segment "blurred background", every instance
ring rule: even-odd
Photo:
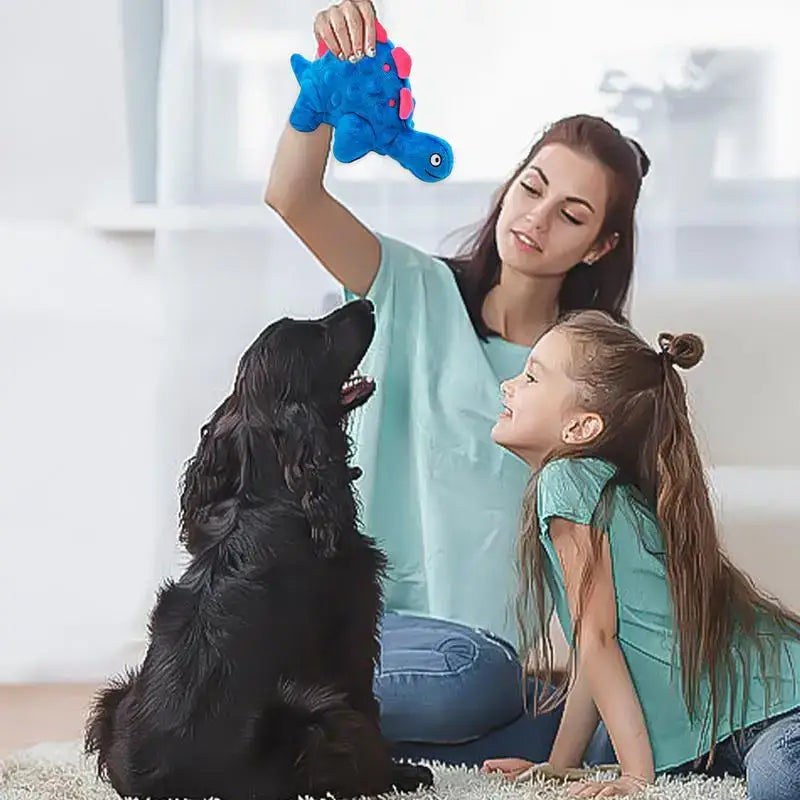
[[[271,157],[298,90],[288,63],[292,52],[313,55],[312,21],[320,0],[29,0],[0,4],[0,684],[96,682],[141,657],[147,616],[158,582],[181,569],[176,542],[176,488],[182,465],[195,449],[200,426],[227,392],[240,354],[263,327],[281,315],[315,316],[339,303],[338,288],[262,202]],[[796,609],[800,604],[796,581],[800,559],[800,56],[796,2],[573,0],[569,4],[506,0],[380,0],[375,4],[391,38],[412,53],[416,127],[449,139],[455,153],[455,170],[443,184],[425,185],[389,159],[371,155],[350,166],[331,162],[328,186],[370,226],[434,252],[449,253],[460,243],[460,229],[481,219],[495,190],[547,124],[568,113],[600,113],[643,144],[653,161],[641,204],[637,274],[631,318],[645,335],[692,329],[707,338],[708,357],[688,378],[694,412],[728,546],[739,564]]]

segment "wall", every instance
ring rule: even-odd
[[[3,108],[0,142],[0,256],[3,289],[0,295],[0,609],[0,681],[82,678],[117,664],[122,644],[140,634],[142,616],[151,596],[154,567],[154,494],[150,468],[154,455],[154,386],[159,323],[151,240],[108,240],[80,227],[82,209],[105,200],[117,202],[125,196],[127,171],[117,4],[106,0],[58,3],[35,0],[19,3],[2,0],[0,34],[0,96]],[[97,565],[112,555],[120,570],[100,570]]]
[[[147,614],[159,581],[176,569],[174,510],[178,472],[196,443],[199,427],[227,390],[239,354],[265,324],[281,314],[314,315],[331,285],[297,242],[281,230],[279,243],[268,230],[185,234],[179,242],[197,249],[190,275],[156,267],[153,235],[104,236],[83,223],[86,209],[123,207],[129,196],[123,61],[117,2],[97,0],[60,4],[37,0],[23,4],[0,0],[0,93],[4,108],[0,137],[0,257],[3,285],[0,302],[0,597],[0,682],[99,679],[140,655]],[[158,244],[162,257],[180,238],[171,235]]]

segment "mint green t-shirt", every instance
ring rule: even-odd
[[[690,721],[683,698],[678,655],[673,656],[673,616],[665,565],[663,541],[656,518],[634,495],[630,486],[610,487],[612,505],[606,531],[609,540],[617,613],[617,638],[641,704],[650,739],[656,772],[680,765],[710,750],[710,725],[703,726],[703,712],[695,722]],[[549,535],[549,521],[555,516],[589,525],[604,488],[617,471],[608,461],[590,458],[556,460],[545,465],[538,477],[537,508],[543,547],[547,555],[545,574],[560,623],[570,641],[572,637],[572,626],[560,563]],[[721,701],[723,712],[718,729],[717,742],[746,726],[800,706],[800,640],[785,639],[777,675],[769,675],[770,695],[768,708],[755,646],[743,641],[740,651],[749,667],[749,701],[746,709],[740,708],[743,672],[738,663],[733,720],[729,717],[730,694]],[[700,709],[710,709],[710,692],[707,680],[701,684]]]
[[[369,402],[355,413],[351,433],[355,446],[354,461],[364,472],[355,485],[361,500],[363,530],[375,538],[390,560],[385,592],[387,608],[457,621],[493,632],[516,644],[513,602],[515,589],[514,554],[521,500],[530,471],[522,461],[493,443],[489,435],[501,408],[499,382],[522,371],[529,349],[495,337],[484,343],[475,333],[450,268],[445,263],[395,239],[378,234],[381,250],[380,267],[367,296],[375,304],[376,334],[360,370],[376,380],[376,392]]]

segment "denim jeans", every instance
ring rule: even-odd
[[[382,730],[387,739],[393,743],[397,757],[438,760],[444,763],[473,765],[494,757],[522,757],[536,762],[548,759],[560,720],[561,709],[534,718],[524,711],[520,663],[513,646],[488,632],[442,620],[387,612],[382,622],[381,641],[381,662],[375,677],[375,693],[380,703]],[[586,756],[587,763],[608,763],[609,751],[613,755],[605,730],[600,728]],[[529,700],[537,687],[532,681],[528,687]]]
[[[561,708],[535,718],[524,712],[521,691],[521,666],[512,645],[491,634],[451,622],[388,612],[383,619],[381,665],[375,676],[375,692],[381,705],[381,722],[385,737],[393,743],[397,757],[438,760],[444,763],[473,765],[494,757],[521,757],[535,762],[547,760],[560,722]],[[800,708],[791,712],[750,726],[743,735],[725,738],[717,748],[711,774],[746,777],[749,800],[800,800]],[[601,722],[583,759],[586,764],[616,763],[616,757],[605,729]],[[679,775],[703,770],[702,759],[698,768],[692,762],[668,772]],[[536,686],[532,682],[528,687],[529,701]]]
[[[798,800],[800,796],[800,708],[755,724],[745,729],[743,733],[726,738],[716,748],[714,762],[710,770],[705,769],[705,759],[701,759],[698,766],[691,762],[670,772],[677,775],[701,772],[716,775],[726,774],[746,778],[749,800]]]

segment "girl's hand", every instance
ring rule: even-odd
[[[480,771],[485,774],[500,772],[507,779],[512,780],[530,769],[540,766],[526,760],[517,758],[503,758],[501,759],[492,759],[484,761]]]
[[[376,51],[375,47],[376,37],[375,27],[376,13],[371,0],[345,0],[319,12],[314,20],[314,32],[318,40],[322,40],[331,52],[341,60],[358,61],[365,55],[374,56]]]
[[[555,779],[578,780],[584,778],[588,771],[580,768],[557,768],[548,762],[534,763],[523,759],[513,758],[497,759],[485,761],[481,771],[484,773],[501,772],[506,779],[520,781],[531,780],[539,775],[547,779]]]
[[[623,773],[619,778],[611,781],[583,781],[574,785],[569,791],[570,796],[582,798],[605,797],[624,797],[636,795],[644,790],[651,782],[639,777]]]

